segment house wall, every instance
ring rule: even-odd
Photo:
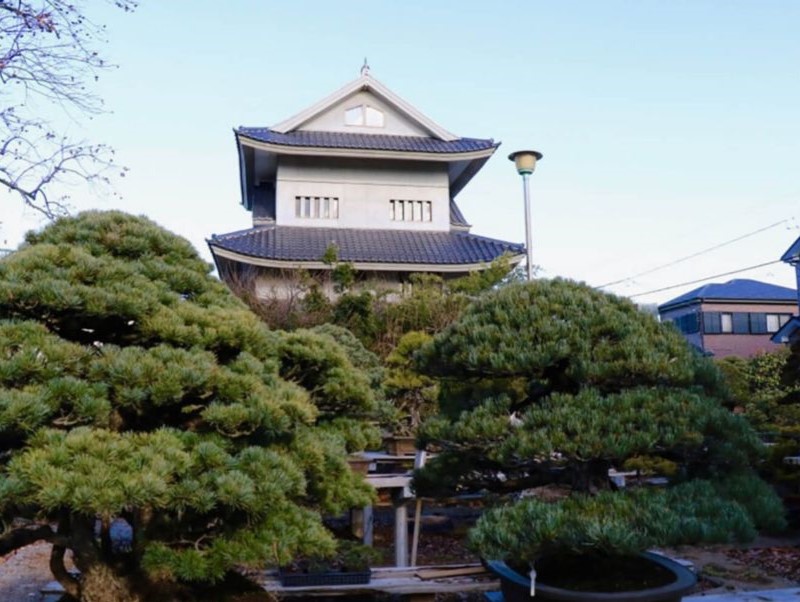
[[[703,334],[704,349],[713,353],[715,357],[737,356],[742,357],[748,357],[758,353],[777,350],[782,346],[774,343],[770,340],[773,333],[766,334]],[[798,306],[792,303],[778,304],[763,304],[753,303],[747,304],[725,303],[702,303],[701,311],[770,313],[798,315]]]
[[[428,132],[399,113],[370,92],[362,91],[335,105],[326,111],[300,126],[298,130],[345,132],[373,134],[417,136],[430,136]],[[368,105],[384,112],[384,127],[359,126],[345,125],[345,110],[360,105]]]
[[[323,159],[316,157],[285,156],[280,158],[277,173],[276,196],[277,203],[276,224],[309,227],[354,228],[448,231],[450,227],[449,204],[449,183],[445,164],[432,162],[393,161],[354,159]],[[295,200],[296,196],[335,197],[339,199],[339,219],[305,218],[295,216]],[[393,199],[431,201],[432,221],[391,221],[388,202]]]
[[[285,300],[302,297],[303,286],[298,277],[289,271],[270,270],[266,269],[255,279],[255,295],[262,300]],[[401,274],[394,272],[376,272],[374,273],[360,273],[360,279],[352,289],[357,290],[371,290],[391,293],[401,294],[403,289]],[[320,289],[330,299],[336,298],[337,294],[334,289],[333,283],[324,278],[320,278],[323,282]]]
[[[659,314],[659,316],[662,322],[670,322],[684,316],[694,314],[699,314],[699,305],[693,305],[691,306],[685,306],[673,310],[669,310]],[[703,344],[702,323],[697,333],[682,333],[689,343],[700,349],[703,349]],[[700,320],[699,315],[697,320]]]

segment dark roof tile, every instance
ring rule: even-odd
[[[450,265],[490,262],[507,252],[516,255],[524,253],[524,245],[478,236],[463,232],[446,232],[292,227],[288,226],[265,226],[222,235],[215,235],[208,241],[210,245],[252,257],[288,261],[319,261],[329,246],[333,244],[338,248],[338,257],[341,261],[375,263],[433,264]]]
[[[461,138],[451,141],[445,141],[430,137],[350,133],[319,131],[294,131],[286,133],[277,132],[268,128],[248,127],[238,127],[237,134],[251,139],[272,144],[295,147],[338,148],[349,149],[437,153],[463,153],[490,149],[497,146],[492,139]]]

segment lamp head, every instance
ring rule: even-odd
[[[537,161],[543,158],[542,153],[532,150],[520,150],[510,154],[508,158],[515,163],[516,168],[519,174],[524,175],[528,175],[534,172]]]

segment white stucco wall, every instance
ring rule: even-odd
[[[277,204],[276,223],[280,225],[323,227],[446,231],[450,229],[448,177],[445,164],[430,162],[391,161],[344,159],[329,159],[317,157],[281,157],[278,166],[276,192]],[[335,197],[339,198],[339,219],[298,218],[295,214],[295,200],[296,196]],[[390,219],[389,205],[391,199],[400,200],[431,201],[432,221],[394,221]]]
[[[424,136],[430,136],[428,132],[399,113],[370,92],[362,91],[335,105],[326,111],[300,126],[299,130],[346,132],[389,135]],[[345,125],[345,110],[360,105],[366,105],[374,107],[384,113],[384,127],[374,127]]]
[[[263,301],[278,300],[288,301],[294,299],[298,300],[304,296],[304,287],[300,285],[297,277],[293,277],[290,271],[276,272],[264,270],[255,281],[255,295]],[[360,279],[353,287],[353,291],[367,290],[399,295],[403,289],[400,274],[393,272],[380,272],[368,273],[360,272]],[[338,296],[330,279],[326,277],[322,277],[321,291],[330,299],[334,299]]]

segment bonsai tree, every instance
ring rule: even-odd
[[[511,285],[478,299],[459,319],[420,350],[416,356],[420,370],[440,380],[442,414],[422,426],[420,442],[439,445],[442,452],[414,477],[418,493],[433,495],[476,489],[506,494],[528,490],[529,497],[488,510],[472,533],[471,542],[483,556],[537,566],[558,555],[560,567],[570,566],[563,557],[595,555],[590,564],[597,565],[597,557],[627,557],[653,546],[704,541],[747,540],[760,528],[779,529],[783,524],[781,504],[770,488],[755,476],[753,469],[763,450],[759,440],[744,418],[734,415],[721,404],[728,394],[714,364],[692,352],[678,332],[643,313],[627,300],[601,293],[581,284],[558,279]],[[668,486],[660,488],[629,486],[616,490],[609,478],[609,468],[622,468],[629,461],[669,467]],[[560,495],[539,496],[544,486],[558,484]]]
[[[434,378],[418,373],[413,357],[416,351],[431,340],[431,336],[422,332],[412,331],[402,336],[394,350],[389,354],[385,361],[387,367],[385,384],[386,394],[396,413],[389,427],[395,436],[414,437],[422,422],[436,413],[436,400],[438,393],[438,386]]]
[[[116,212],[89,212],[29,234],[25,246],[0,261],[0,518],[0,554],[36,540],[52,541],[51,569],[69,594],[84,602],[190,599],[193,584],[221,581],[233,567],[284,564],[299,555],[334,553],[335,541],[322,524],[320,513],[335,513],[370,502],[372,490],[346,467],[346,453],[376,435],[366,421],[376,401],[368,375],[353,366],[346,351],[329,335],[304,331],[289,334],[271,331],[216,279],[188,242],[143,218]],[[68,549],[81,576],[68,573],[63,562]]]

